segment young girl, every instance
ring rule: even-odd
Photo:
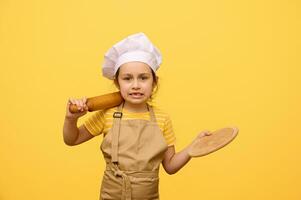
[[[105,55],[105,61],[103,67],[103,75],[108,78],[113,80],[119,90],[124,100],[119,106],[104,110],[97,111],[78,128],[77,123],[78,118],[86,114],[87,110],[86,102],[86,98],[78,99],[69,99],[66,110],[66,114],[63,131],[64,140],[67,145],[77,145],[89,140],[95,136],[101,134],[104,136],[101,147],[106,164],[106,168],[101,187],[100,199],[124,199],[128,200],[133,199],[159,199],[158,186],[158,175],[160,163],[168,174],[174,174],[184,166],[191,158],[188,153],[191,144],[176,154],[174,145],[175,137],[172,128],[171,122],[167,114],[158,109],[151,106],[148,103],[158,83],[158,78],[155,74],[161,63],[161,56],[159,51],[142,32],[128,37],[113,46]],[[80,113],[71,113],[69,110],[69,104],[77,104]],[[198,136],[195,141],[202,137],[211,134],[207,131],[203,131]]]

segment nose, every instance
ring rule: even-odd
[[[140,82],[136,79],[134,79],[133,82],[132,88],[135,89],[139,89],[140,88],[139,83]]]

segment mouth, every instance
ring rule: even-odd
[[[143,93],[135,92],[134,93],[130,93],[130,97],[131,96],[134,98],[140,98],[144,96],[144,94]]]

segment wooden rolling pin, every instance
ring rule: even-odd
[[[86,104],[88,108],[88,111],[93,111],[105,109],[114,107],[121,104],[123,100],[122,96],[121,96],[120,92],[113,92],[115,93],[110,93],[94,97],[88,98]],[[77,107],[75,104],[71,104],[69,108],[70,112],[75,113],[79,112]]]

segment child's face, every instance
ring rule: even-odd
[[[134,105],[143,104],[148,100],[152,93],[153,87],[153,82],[154,84],[151,68],[146,64],[142,62],[129,62],[122,65],[119,70],[118,80],[119,86],[120,91],[122,96],[127,103],[134,104]]]

